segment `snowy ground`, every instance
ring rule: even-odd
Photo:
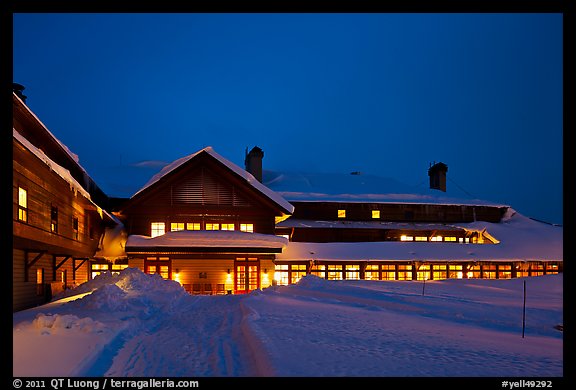
[[[506,280],[452,280],[420,282],[328,281],[309,275],[295,285],[272,287],[246,295],[190,296],[176,282],[162,280],[158,275],[148,276],[132,267],[115,276],[106,274],[67,292],[68,296],[43,306],[13,314],[13,376],[176,377],[487,377],[563,377],[563,332],[557,329],[563,322],[563,288],[562,275]],[[522,338],[524,280],[526,284],[525,334]]]

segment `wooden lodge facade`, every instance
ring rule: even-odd
[[[104,203],[106,196],[78,164],[72,154],[52,135],[29,109],[21,98],[13,94],[13,198],[13,248],[13,312],[48,302],[53,293],[89,280],[90,261],[96,251],[105,227],[114,224],[114,220],[94,200]]]
[[[214,294],[244,293],[272,285],[275,253],[280,253],[287,243],[286,239],[275,235],[275,221],[293,213],[292,205],[278,197],[245,172],[220,156],[210,148],[206,148],[165,168],[158,177],[119,208],[117,214],[124,223],[128,237],[125,248],[128,264],[139,268],[148,273],[159,273],[165,278],[178,280],[189,293]]]
[[[562,228],[541,223],[517,215],[509,206],[484,203],[430,202],[428,196],[422,201],[411,201],[369,198],[322,196],[323,192],[309,188],[313,200],[291,195],[306,193],[299,189],[281,188],[282,175],[264,181],[262,166],[263,151],[257,147],[246,153],[245,168],[240,168],[208,147],[167,165],[136,193],[125,199],[110,199],[85,172],[71,152],[56,139],[15,92],[13,102],[13,311],[45,303],[58,290],[88,281],[104,271],[117,272],[127,267],[136,267],[148,274],[160,274],[163,278],[177,281],[191,294],[240,294],[274,285],[288,285],[309,274],[332,280],[353,279],[384,280],[432,280],[452,278],[513,278],[563,272]],[[446,191],[446,165],[439,163],[429,169],[430,188],[442,194]],[[528,229],[518,221],[526,221]],[[300,180],[307,184],[315,180]]]

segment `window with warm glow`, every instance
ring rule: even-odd
[[[372,218],[375,219],[379,219],[380,217],[380,210],[372,210]]]
[[[186,223],[186,230],[193,230],[198,231],[196,230],[201,230],[201,224],[199,223],[193,222],[195,223]]]
[[[398,275],[398,280],[412,280],[412,265],[405,265],[399,264],[397,270],[398,268],[397,277]]]
[[[389,264],[387,265],[382,265],[382,279],[385,280],[395,280],[396,278],[396,266],[394,265]],[[411,278],[411,272],[410,274],[410,280]]]
[[[342,274],[342,265],[327,265],[327,271],[328,269],[327,275],[327,279],[330,280],[341,280],[343,279]]]
[[[441,242],[442,240],[442,236],[438,236],[440,235],[432,237],[430,239],[431,242]]]
[[[253,233],[254,231],[254,227],[252,223],[248,224],[249,223],[243,223],[241,224],[240,225],[240,230],[244,232],[248,232]]]
[[[18,191],[18,220],[23,222],[27,222],[28,218],[27,199],[27,191],[19,186]]]
[[[224,223],[222,224],[221,225],[221,230],[231,231],[235,230],[235,227],[233,223]]]
[[[444,237],[444,241],[447,242],[456,242],[456,237]]]
[[[400,239],[402,240],[400,241],[413,241],[414,239],[414,237],[413,236],[401,235]]]
[[[58,231],[58,209],[56,206],[52,206],[51,209],[51,226],[50,224],[51,230],[52,232],[57,233]]]
[[[427,237],[425,236],[416,236],[415,239],[415,241],[427,241]]]
[[[289,266],[284,264],[285,265],[275,265],[274,280],[275,280],[277,285],[288,285],[288,272]]]
[[[487,279],[496,279],[496,272],[497,268],[496,265],[486,264],[485,263],[482,267],[482,278]]]
[[[171,231],[179,231],[184,230],[185,225],[186,224],[182,222],[181,224],[180,222],[176,223],[172,222],[171,225]]]
[[[165,234],[165,223],[163,222],[152,222],[151,225],[151,236],[152,238],[155,237]]]
[[[44,293],[44,269],[42,268],[37,268],[36,276],[37,294],[38,295],[43,295]]]
[[[220,230],[220,224],[218,223],[206,223],[206,230]]]
[[[365,280],[379,280],[379,265],[375,264],[367,264],[365,270]]]
[[[360,266],[358,265],[346,265],[345,267],[346,275],[346,279],[355,280],[359,280],[360,278]]]
[[[498,278],[501,279],[511,279],[512,275],[512,267],[513,266],[509,265],[502,264],[498,266]]]
[[[432,273],[432,277],[434,280],[438,280],[447,279],[448,273],[447,269],[447,265],[443,264],[439,265],[433,265],[432,268],[433,272]]]
[[[480,278],[481,276],[481,274],[480,269],[481,271],[481,266],[479,265],[470,265],[466,268],[468,269],[467,274],[467,278]]]
[[[294,264],[292,265],[291,266],[291,282],[292,284],[297,283],[300,279],[306,275],[306,265],[304,264]]]
[[[449,278],[455,278],[459,279],[463,278],[463,266],[461,265],[449,265]]]
[[[424,264],[426,265],[421,265],[418,267],[417,274],[417,280],[429,280],[430,278],[430,265],[428,265]]]
[[[326,278],[325,274],[326,266],[323,264],[313,264],[311,267],[310,272],[311,274],[319,277],[324,279]]]
[[[338,218],[346,218],[346,210],[339,209],[337,213]]]

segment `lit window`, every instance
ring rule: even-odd
[[[220,230],[220,226],[219,223],[206,223],[206,230]]]
[[[297,283],[300,279],[306,275],[306,265],[300,264],[294,264],[292,265],[291,266],[291,282],[292,284]]]
[[[152,238],[155,237],[165,234],[165,223],[163,222],[152,222],[151,225],[151,236]]]
[[[360,278],[360,266],[358,265],[345,265],[346,275],[346,279],[353,280],[359,280]]]
[[[310,269],[310,273],[321,278],[325,278],[326,277],[325,274],[326,266],[322,264],[313,264]]]
[[[372,218],[375,219],[379,219],[380,217],[380,210],[372,210]]]
[[[339,209],[338,212],[338,218],[346,218],[346,210],[343,210]]]
[[[235,227],[233,223],[223,223],[221,226],[221,230],[226,230],[231,231],[235,230]]]
[[[444,241],[447,242],[456,242],[456,237],[444,237]]]
[[[254,232],[254,228],[253,224],[249,223],[251,224],[240,224],[240,230],[244,232],[248,232],[252,233]]]
[[[275,265],[274,280],[275,280],[277,285],[288,285],[288,265]]]
[[[415,239],[415,241],[427,241],[427,237],[425,236],[416,236]]]
[[[413,241],[414,239],[414,237],[412,236],[402,235],[401,237],[401,241]]]
[[[52,206],[51,209],[51,231],[55,233],[59,232],[58,231],[58,208],[54,206]]]
[[[327,265],[327,279],[330,280],[342,280],[342,265]]]
[[[442,236],[433,236],[435,237],[431,237],[430,240],[430,241],[435,242],[441,242],[442,240]]]
[[[27,222],[27,217],[28,213],[27,206],[27,191],[19,186],[18,201],[18,220],[25,222]]]
[[[171,223],[171,231],[179,231],[184,230],[185,223],[173,223],[175,222]]]
[[[186,230],[200,230],[200,227],[201,229],[200,223],[187,223],[186,226]]]

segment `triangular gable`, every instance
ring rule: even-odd
[[[199,174],[186,179],[174,185],[174,191],[171,195],[172,198],[184,203],[201,204],[212,204],[238,206],[247,206],[252,203],[236,191],[234,185],[229,185],[216,178],[214,174],[207,169],[200,168]],[[258,181],[254,176],[223,157],[214,151],[212,147],[207,147],[197,152],[174,161],[166,166],[149,180],[144,186],[131,197],[131,201],[140,197],[162,182],[167,180],[178,172],[182,166],[204,153],[212,158],[247,185],[260,193],[274,203],[283,213],[292,214],[294,210],[293,206],[283,198]],[[219,199],[214,199],[215,195]],[[213,191],[206,191],[208,189]]]

